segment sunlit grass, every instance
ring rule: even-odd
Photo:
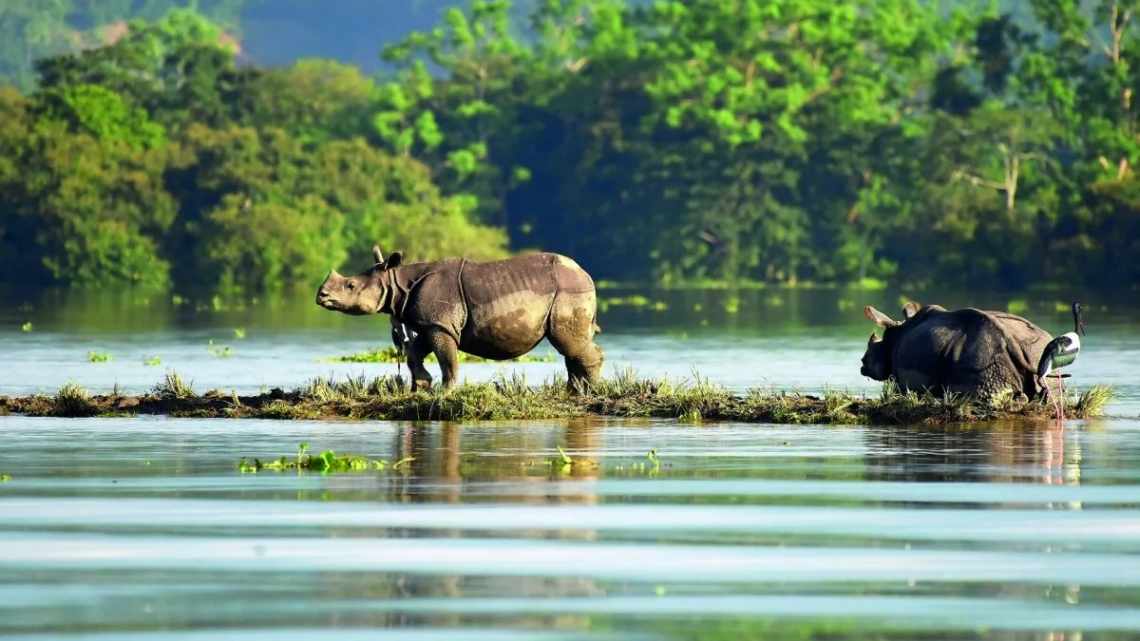
[[[1096,385],[1080,394],[1073,408],[1076,414],[1080,416],[1099,416],[1103,414],[1105,409],[1108,404],[1114,398],[1114,392],[1111,387],[1100,385]]]

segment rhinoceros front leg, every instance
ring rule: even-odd
[[[431,342],[422,331],[409,344],[407,350],[408,364],[412,379],[412,390],[423,389],[430,389],[432,382],[432,377],[423,364],[424,358],[432,352]]]
[[[453,337],[439,329],[431,329],[423,333],[429,345],[431,351],[435,354],[440,365],[444,389],[449,389],[454,386],[458,371],[458,348],[457,343]]]

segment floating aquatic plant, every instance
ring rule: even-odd
[[[624,297],[606,297],[598,299],[597,303],[599,311],[604,313],[611,307],[628,307],[640,309],[649,309],[653,311],[662,312],[668,310],[668,304],[661,300],[654,301],[642,295],[631,295]]]
[[[112,355],[106,352],[88,351],[88,361],[92,363],[101,363],[110,362],[112,359]]]
[[[263,462],[256,458],[251,459],[241,458],[238,464],[238,470],[243,473],[256,473],[264,470],[280,472],[286,471],[307,472],[318,472],[324,474],[391,470],[396,471],[406,467],[414,458],[407,457],[391,464],[383,459],[374,459],[354,454],[338,454],[332,450],[326,450],[316,455],[309,454],[309,443],[300,443],[295,457],[291,458],[283,456],[274,460]]]
[[[394,346],[389,346],[347,355],[332,357],[326,360],[330,362],[361,363],[389,363],[406,362],[406,355],[399,353]],[[557,362],[560,358],[556,353],[534,354],[526,354],[507,361],[494,361],[458,351],[458,362],[476,363],[499,362]],[[436,362],[435,354],[430,354],[425,358],[425,362]]]

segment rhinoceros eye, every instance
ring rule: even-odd
[[[348,281],[346,284],[346,288],[350,290],[354,290],[355,288],[355,283],[352,281]]]

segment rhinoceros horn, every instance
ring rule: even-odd
[[[373,256],[376,264],[380,264],[384,263],[384,259],[381,251],[378,245],[374,245],[372,249]]]
[[[872,306],[869,305],[864,307],[864,314],[866,318],[874,323],[878,326],[883,328],[894,327],[900,324],[899,322],[892,319]]]

